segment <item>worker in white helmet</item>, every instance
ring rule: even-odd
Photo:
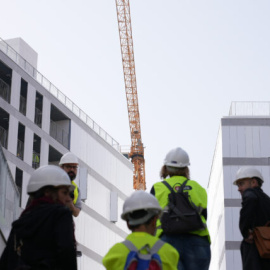
[[[178,265],[178,270],[208,270],[211,258],[210,245],[210,236],[206,225],[207,213],[207,195],[206,190],[195,181],[190,179],[190,174],[188,166],[190,165],[189,157],[186,151],[179,147],[177,147],[168,152],[165,158],[163,167],[161,169],[160,176],[165,183],[161,182],[158,182],[154,184],[150,192],[152,194],[156,197],[160,205],[164,209],[168,209],[169,199],[168,197],[171,192],[177,192],[185,182],[184,192],[187,192],[190,200],[199,214],[199,220],[201,228],[185,232],[186,233],[178,232],[170,233],[166,231],[160,219],[157,222],[157,236],[161,238],[164,241],[169,243],[177,249],[180,255],[180,259]]]
[[[0,259],[0,269],[14,270],[17,269],[46,269],[77,270],[76,253],[76,244],[74,234],[74,225],[72,215],[70,210],[67,206],[72,200],[70,196],[70,191],[74,190],[74,186],[70,182],[69,178],[65,172],[57,166],[51,165],[47,165],[39,168],[35,171],[30,178],[27,188],[27,192],[32,198],[30,204],[22,213],[19,219],[13,222],[11,232],[8,239],[7,244]]]
[[[75,187],[74,191],[72,195],[73,199],[73,203],[71,202],[69,206],[71,210],[74,217],[78,216],[81,210],[81,198],[80,191],[77,185],[74,181],[77,175],[78,166],[79,164],[78,159],[73,153],[69,152],[68,152],[61,157],[59,164],[62,169],[67,173],[73,186]]]
[[[176,270],[179,257],[178,252],[170,245],[160,240],[155,236],[156,226],[156,222],[161,212],[161,208],[155,197],[141,190],[139,191],[135,191],[131,196],[127,198],[123,206],[123,211],[121,218],[126,221],[128,228],[133,232],[128,235],[125,241],[114,245],[105,256],[103,259],[103,264],[107,270],[126,269],[138,269],[133,267],[133,263],[139,263],[136,260],[136,256],[129,261],[131,254],[135,254],[129,250],[140,250],[145,256],[151,249],[157,253],[156,261],[158,261],[162,268],[151,268],[148,264],[147,268],[139,268],[142,269],[153,269]],[[148,258],[144,257],[145,261]]]
[[[270,259],[263,259],[260,257],[253,239],[252,231],[254,227],[260,226],[264,226],[270,219],[270,199],[268,195],[263,192],[262,187],[264,180],[262,175],[259,170],[253,167],[247,166],[249,167],[242,167],[237,171],[235,179],[233,184],[237,186],[240,193],[242,197],[242,207],[240,211],[240,217],[239,226],[243,239],[241,246],[241,254],[242,260],[243,270],[254,270],[252,269],[261,270],[270,270]]]

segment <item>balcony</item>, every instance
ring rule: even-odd
[[[56,122],[51,121],[50,128],[50,136],[51,136],[65,147],[68,149],[69,149],[69,134],[65,131],[59,126],[55,123]]]

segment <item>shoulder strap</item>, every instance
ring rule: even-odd
[[[169,185],[167,181],[162,181],[162,182],[172,193],[173,190],[171,186]]]
[[[187,182],[188,182],[188,179],[184,181],[182,185],[181,185],[179,190],[177,191],[181,193],[182,193],[184,188],[185,187]],[[172,193],[173,189],[170,185],[169,185],[167,181],[162,181],[162,182]]]
[[[165,242],[159,239],[153,246],[150,250],[150,253],[153,254],[157,253],[161,247],[165,244]],[[121,243],[123,244],[131,251],[138,251],[138,249],[130,240],[126,240]],[[142,249],[143,249],[147,246],[143,246]]]
[[[161,240],[158,240],[153,246],[151,249],[151,254],[157,253],[161,247],[165,244],[165,242]]]
[[[134,244],[129,240],[126,240],[121,243],[123,244],[131,251],[138,251],[138,250]]]

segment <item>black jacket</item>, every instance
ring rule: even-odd
[[[263,192],[261,188],[257,187],[256,188],[248,189],[244,191],[242,198],[242,208],[240,212],[240,222],[239,224],[240,230],[244,239],[248,237],[249,231],[250,230],[257,226],[261,226],[265,225],[268,220],[270,220],[270,198]],[[243,240],[241,244],[241,254],[242,258],[243,270],[270,270],[270,259],[263,259],[260,257],[256,247],[254,243],[249,243]]]
[[[252,229],[257,226],[261,226],[265,225],[268,220],[270,220],[270,199],[268,195],[264,193],[260,187],[255,187],[257,188],[248,189],[244,191],[242,198],[242,208],[240,212],[240,221],[239,225],[243,238],[247,238],[249,229]]]
[[[33,269],[38,270],[42,269],[73,270],[77,270],[76,255],[76,250],[74,232],[74,226],[71,211],[63,205],[54,203],[44,198],[35,201],[22,213],[21,217],[12,224],[12,229],[5,249],[0,260],[0,269],[14,270],[19,265],[24,265],[27,267],[21,269]]]

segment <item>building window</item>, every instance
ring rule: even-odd
[[[36,92],[35,109],[35,117],[34,121],[36,125],[38,125],[41,129],[42,125],[42,117],[43,101],[43,97],[40,93]]]
[[[40,164],[40,156],[41,142],[41,138],[35,134],[34,135],[33,146],[32,163],[32,167],[35,169],[39,168]]]
[[[19,111],[24,115],[26,115],[27,96],[28,83],[25,80],[21,79],[21,83],[20,96],[20,104]]]
[[[0,97],[7,101],[9,104],[10,102],[11,84],[12,72],[12,70],[2,62],[0,60]]]
[[[23,175],[23,171],[16,167],[15,178],[15,182],[19,192],[20,196],[20,207],[21,205],[22,195],[22,191]]]
[[[9,121],[9,115],[6,111],[1,108],[0,109],[0,142],[2,146],[3,147],[7,149],[8,139]]]
[[[19,122],[18,132],[17,149],[17,157],[21,159],[22,161],[24,157],[24,149],[25,133],[25,126],[20,123]]]

